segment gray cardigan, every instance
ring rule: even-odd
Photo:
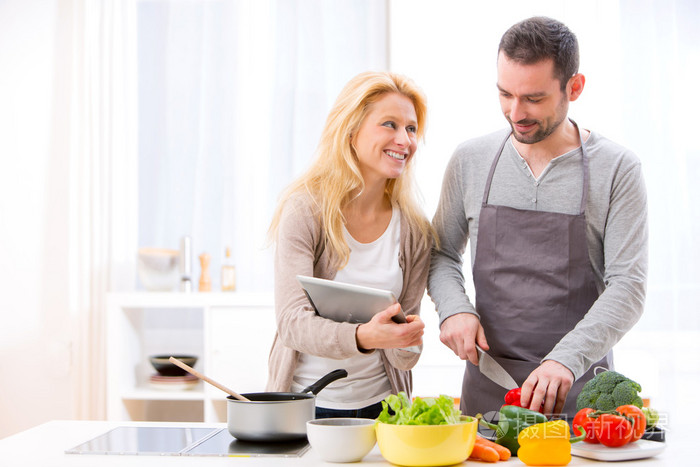
[[[325,246],[324,235],[320,223],[319,207],[308,194],[300,193],[291,197],[284,207],[280,222],[274,260],[275,272],[275,307],[277,328],[269,358],[269,375],[267,391],[289,391],[300,352],[335,359],[344,359],[361,353],[356,344],[356,329],[360,324],[340,323],[317,316],[296,279],[298,274],[333,280],[337,271],[333,264],[334,255]],[[403,290],[398,300],[405,314],[419,314],[421,301],[426,287],[430,256],[430,248],[425,246],[419,230],[407,223],[406,216],[401,215],[399,264],[403,272]],[[393,392],[404,391],[410,394],[412,386],[410,369],[417,363],[420,354],[396,349],[379,350]]]
[[[648,256],[647,247],[648,241],[646,193],[640,162],[632,152],[592,131],[585,143],[589,155],[590,171],[589,196],[586,211],[588,250],[600,297],[574,329],[564,336],[545,358],[563,363],[578,379],[594,363],[604,356],[639,319],[643,311],[645,297]],[[438,233],[441,249],[433,253],[428,291],[436,305],[441,323],[452,314],[465,312],[479,314],[465,293],[463,270],[463,256],[468,242],[471,250],[472,266],[475,255],[480,211],[487,174],[500,144],[509,132],[504,130],[463,143],[457,148],[446,169],[440,201],[433,223]],[[577,148],[552,160],[538,180],[534,180],[526,163],[508,141],[496,169],[488,203],[524,209],[577,214],[580,207],[582,188],[581,148]]]

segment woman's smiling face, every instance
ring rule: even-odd
[[[352,140],[359,162],[359,167],[366,184],[396,178],[400,176],[407,162],[414,153],[417,147],[417,119],[413,102],[407,97],[398,93],[387,93],[371,105],[368,112]]]

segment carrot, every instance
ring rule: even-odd
[[[475,443],[471,454],[469,459],[474,459],[494,463],[498,461],[500,457],[497,451],[493,448],[483,443],[481,438],[477,437],[477,439]]]
[[[511,456],[511,453],[509,449],[486,438],[477,435],[477,440],[481,441],[484,444],[494,449],[499,455],[499,459],[502,461],[508,460]]]

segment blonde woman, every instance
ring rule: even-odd
[[[327,118],[315,160],[311,167],[283,193],[270,228],[270,233],[276,242],[275,263],[275,299],[277,330],[270,355],[268,391],[299,391],[333,369],[342,368],[348,370],[348,377],[332,383],[317,395],[317,417],[376,417],[381,409],[381,402],[387,395],[401,391],[411,392],[411,370],[420,355],[400,348],[422,345],[423,323],[419,317],[420,305],[426,285],[433,234],[432,227],[415,202],[412,172],[414,154],[425,129],[426,107],[425,97],[410,79],[392,73],[368,72],[354,77],[342,90]],[[370,322],[363,324],[340,323],[317,316],[296,279],[298,274],[391,290],[400,302],[375,315]],[[390,319],[401,310],[406,314],[407,322],[399,325]]]

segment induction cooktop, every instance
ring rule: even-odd
[[[172,455],[195,456],[232,456],[249,457],[266,456],[289,457],[300,457],[310,448],[306,438],[289,442],[244,442],[233,438],[226,428],[146,427],[120,426],[113,429],[86,442],[65,451],[69,454],[122,455]]]

